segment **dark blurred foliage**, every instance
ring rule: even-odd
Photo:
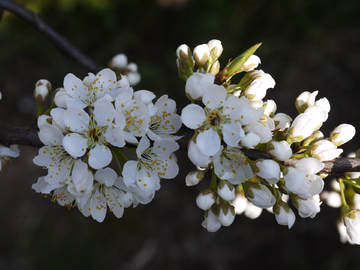
[[[111,57],[120,52],[125,53],[130,61],[137,63],[142,77],[141,83],[134,88],[154,91],[159,96],[166,93],[178,102],[179,109],[187,104],[184,94],[184,83],[178,79],[175,61],[175,50],[180,44],[187,43],[191,48],[215,38],[223,41],[224,53],[220,59],[222,65],[256,43],[264,42],[256,54],[262,59],[261,69],[271,74],[277,83],[274,89],[269,90],[267,97],[276,100],[278,111],[296,117],[294,101],[301,92],[319,90],[319,97],[327,96],[332,106],[329,118],[322,129],[326,137],[335,126],[347,122],[358,128],[360,92],[358,88],[360,80],[360,2],[356,0],[341,1],[299,0],[143,0],[101,0],[21,1],[24,6],[40,13],[46,22],[86,54],[105,67]],[[273,215],[265,211],[257,220],[249,220],[241,214],[229,228],[221,228],[217,233],[209,233],[201,227],[204,212],[195,205],[196,194],[207,187],[205,180],[197,187],[185,188],[184,178],[188,169],[194,167],[186,161],[186,153],[178,152],[181,173],[175,180],[162,180],[162,187],[151,204],[125,210],[124,218],[117,220],[110,212],[102,224],[85,217],[76,209],[69,210],[54,203],[33,191],[30,186],[45,172],[31,163],[38,149],[30,147],[20,147],[22,154],[2,171],[0,194],[0,269],[207,269],[211,270],[246,269],[359,269],[358,247],[340,243],[335,224],[339,211],[324,204],[315,219],[303,219],[299,217],[291,230],[277,224]],[[0,24],[0,90],[3,95],[0,108],[1,126],[26,126],[34,122],[37,109],[31,95],[36,81],[43,78],[50,80],[54,88],[61,87],[64,76],[70,72],[82,78],[87,74],[87,70],[58,51],[51,42],[17,18],[5,13]],[[345,154],[358,148],[359,135],[344,146]]]

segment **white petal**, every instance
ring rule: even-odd
[[[88,129],[89,119],[89,115],[82,109],[75,107],[71,107],[64,112],[64,122],[67,128],[74,132],[81,132]]]
[[[101,222],[103,221],[106,215],[107,207],[105,197],[100,193],[98,189],[97,188],[95,192],[90,199],[90,211],[92,216],[96,221]]]
[[[233,147],[237,147],[240,140],[245,137],[244,131],[243,131],[239,122],[233,122],[229,124],[224,124],[223,128],[222,129],[223,134],[223,138],[226,144]]]
[[[211,156],[215,154],[219,151],[220,147],[220,138],[218,134],[212,129],[210,129],[200,133],[199,134],[197,138],[197,144],[200,150],[203,154]]]
[[[64,137],[63,142],[64,149],[72,156],[75,157],[80,157],[84,155],[87,148],[87,139],[76,133],[69,133]]]
[[[112,187],[115,182],[117,178],[118,177],[116,172],[112,169],[107,167],[107,168],[102,169],[98,170],[95,174],[95,181],[96,179],[99,183],[104,184],[108,187]]]
[[[209,109],[214,110],[224,105],[226,97],[226,90],[223,86],[217,85],[213,85],[207,90],[203,96],[202,100],[204,105],[209,108]]]
[[[181,119],[182,121],[188,128],[195,129],[199,128],[207,118],[206,119],[205,113],[203,108],[198,105],[194,104],[189,104],[182,110]]]
[[[131,186],[132,184],[136,182],[137,166],[138,162],[133,160],[129,160],[124,164],[122,173],[123,179],[124,182],[127,187]]]
[[[90,150],[89,155],[89,164],[92,168],[96,169],[100,169],[106,166],[111,162],[112,158],[112,154],[110,150],[107,146],[97,144],[94,148]]]
[[[64,87],[67,93],[74,98],[79,99],[85,100],[87,99],[85,87],[83,83],[83,81],[78,78],[73,74],[70,73],[65,76],[63,84],[64,84]]]
[[[103,99],[100,99],[94,103],[94,119],[96,122],[98,126],[107,126],[111,124],[115,116],[115,110],[111,102],[108,101]]]

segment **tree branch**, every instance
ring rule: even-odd
[[[96,73],[103,68],[100,66],[91,59],[85,55],[81,52],[63,37],[56,32],[44,22],[38,14],[27,9],[23,7],[15,2],[11,0],[0,0],[0,12],[2,9],[7,10],[13,14],[31,25],[35,28],[41,33],[51,40],[56,47],[65,54],[71,57],[90,71]]]
[[[42,147],[43,145],[38,136],[38,129],[36,124],[32,124],[31,126],[25,127],[0,127],[0,143],[6,146],[9,146],[13,144],[24,145],[39,147]]]
[[[28,127],[0,127],[0,143],[6,146],[10,146],[12,144],[24,145],[38,147],[42,147],[43,145],[38,136],[38,129],[35,123]],[[360,172],[360,158],[353,158],[347,157],[345,158],[339,158],[329,161],[322,161],[325,166],[320,172],[328,174],[336,177],[340,177],[346,172]],[[194,131],[183,126],[176,135],[183,137],[177,141],[180,146],[180,150],[187,151],[187,147],[190,139],[192,138]],[[254,149],[240,149],[246,156],[252,160],[260,159],[268,159],[271,157],[266,152]],[[291,167],[296,165],[300,158],[291,159],[281,163],[286,167]]]

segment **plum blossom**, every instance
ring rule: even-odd
[[[3,166],[9,161],[10,161],[10,157],[15,157],[15,158],[19,156],[20,154],[20,153],[16,146],[7,147],[0,145],[0,171],[1,171]]]
[[[151,116],[149,124],[149,129],[147,133],[150,139],[154,140],[171,139],[179,139],[179,136],[172,135],[177,132],[180,128],[182,124],[181,119],[179,115],[175,113],[176,109],[176,105],[175,100],[169,99],[167,95],[163,95],[155,104],[156,112]]]
[[[316,175],[319,171],[323,169],[325,165],[320,161],[314,158],[310,157],[311,158],[304,158],[297,162],[295,167],[291,167],[287,168],[283,171],[285,183],[286,188],[290,190],[292,193],[296,194],[302,198],[307,199],[315,195],[320,193],[323,189],[324,185],[324,181],[320,176]]]
[[[150,141],[145,135],[140,141],[136,151],[138,161],[131,160],[127,161],[124,165],[122,174],[124,179],[125,186],[141,190],[150,196],[160,188],[160,178],[169,179],[173,178],[178,174],[179,170],[178,166],[176,162],[176,158],[173,152],[179,149],[178,144],[172,140],[167,140],[155,141],[153,147],[150,147]]]
[[[122,177],[118,177],[115,171],[107,167],[107,168],[98,170],[95,174],[94,178],[98,182],[94,183],[92,193],[90,199],[90,206],[89,210],[93,218],[99,222],[101,222],[104,220],[107,210],[107,206],[109,209],[117,218],[121,218],[124,211],[124,207],[128,207],[132,204],[133,200],[133,196],[129,189],[125,185],[123,181]]]
[[[238,148],[232,147],[228,147],[224,148],[222,147],[213,157],[213,161],[214,169],[216,174],[220,179],[224,179],[228,180],[231,184],[240,184],[244,182],[246,178],[251,179],[254,175],[244,155]]]
[[[244,137],[244,132],[242,129],[239,119],[245,116],[241,115],[242,109],[240,100],[234,96],[226,99],[226,91],[224,87],[216,85],[212,85],[205,93],[202,100],[206,107],[204,109],[198,105],[194,104],[187,105],[183,110],[181,116],[181,120],[188,128],[200,130],[198,137],[197,135],[196,143],[202,153],[210,156],[216,154],[220,149],[220,142],[221,138],[219,134],[223,136],[224,141],[230,146],[236,147],[241,139]]]
[[[222,224],[219,220],[217,216],[213,213],[212,209],[208,209],[210,210],[205,211],[205,219],[202,223],[202,226],[208,230],[210,232],[215,232],[221,228]]]
[[[275,204],[276,200],[275,196],[271,193],[271,192],[265,185],[256,183],[248,182],[243,183],[243,185],[245,193],[245,195],[250,202],[256,206],[260,208],[267,208],[271,207]]]
[[[206,74],[195,72],[194,74],[190,76],[186,82],[185,87],[185,91],[188,98],[192,100],[196,100],[202,98],[202,97],[206,91],[208,89],[213,85],[215,78],[214,74],[208,73],[204,73]]]
[[[346,231],[350,238],[355,244],[360,245],[360,210],[356,209],[351,211],[344,217],[344,223],[346,227]]]
[[[114,101],[122,88],[117,87],[117,80],[115,72],[109,69],[102,69],[99,73],[95,75],[91,73],[86,77],[82,81],[73,74],[70,73],[65,76],[64,81],[64,88],[66,92],[71,98],[65,98],[65,102],[68,107],[75,106],[81,108],[91,105],[98,100],[104,98],[110,101]]]
[[[89,116],[84,110],[77,107],[69,107],[64,113],[64,123],[71,132],[66,135],[63,140],[63,145],[66,151],[73,157],[82,157],[88,149],[89,163],[90,166],[95,169],[99,169],[108,165],[112,159],[112,155],[107,143],[110,142],[119,147],[125,146],[125,139],[123,130],[124,124],[123,122],[116,126],[113,122],[115,115],[115,110],[112,104],[107,100],[98,100],[94,105],[94,113]]]

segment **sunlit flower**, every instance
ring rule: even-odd
[[[214,85],[206,91],[202,99],[202,100],[206,107],[203,108],[195,104],[190,104],[183,109],[181,117],[182,122],[188,127],[192,129],[199,129],[200,131],[198,137],[197,135],[196,143],[202,153],[206,155],[213,155],[219,151],[221,138],[218,134],[221,134],[225,142],[229,146],[236,147],[241,139],[244,137],[244,132],[242,129],[239,119],[243,118],[241,103],[240,99],[234,96],[226,99],[226,91],[224,87],[216,85]]]

